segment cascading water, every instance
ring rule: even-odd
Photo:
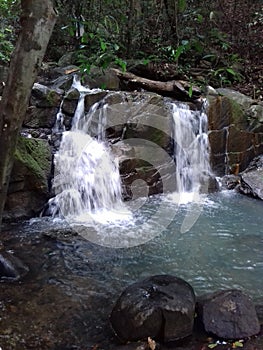
[[[177,103],[172,103],[171,106],[173,121],[174,157],[176,164],[176,175],[177,193],[180,197],[179,201],[185,202],[197,199],[202,192],[207,193],[209,176],[211,176],[211,170],[209,160],[209,143],[207,131],[208,127],[207,116],[204,110],[198,111],[191,110],[187,104]]]
[[[87,115],[84,112],[84,99],[86,94],[94,93],[94,90],[90,90],[82,86],[75,80],[72,86],[79,90],[80,96],[73,120],[71,131],[64,131],[58,152],[55,155],[54,163],[55,165],[55,174],[53,183],[53,187],[56,195],[50,202],[50,206],[54,216],[59,211],[64,217],[87,221],[89,215],[96,214],[99,210],[112,211],[120,210],[122,202],[121,185],[117,159],[114,158],[106,144],[102,140],[103,136],[103,120],[101,120],[101,110],[98,103],[94,104]],[[93,115],[98,112],[100,117],[97,134],[99,139],[92,138],[88,133]],[[61,113],[57,116],[61,119]]]
[[[135,98],[124,94],[117,97],[117,104],[108,106],[107,101],[115,100],[114,96],[93,104],[86,114],[85,109],[85,95],[99,92],[82,87],[80,83],[75,81],[72,86],[80,91],[80,96],[70,131],[64,131],[59,149],[55,156],[55,175],[53,185],[56,195],[49,203],[54,216],[59,212],[70,224],[88,228],[85,232],[81,229],[81,234],[94,242],[111,246],[130,246],[144,243],[160,233],[170,224],[176,212],[167,211],[167,201],[173,201],[176,205],[191,202],[198,203],[199,208],[194,215],[186,216],[183,231],[188,230],[198,218],[203,205],[200,201],[200,191],[205,188],[210,171],[208,150],[207,123],[206,114],[202,111],[193,111],[185,104],[167,102],[170,115],[168,119],[173,121],[172,139],[174,140],[174,155],[169,154],[158,145],[153,154],[153,166],[158,171],[158,164],[155,159],[161,159],[160,172],[164,189],[162,199],[151,217],[147,216],[148,207],[154,205],[145,197],[139,197],[149,193],[147,189],[134,196],[131,201],[124,204],[122,200],[121,180],[119,172],[118,158],[113,156],[110,147],[105,139],[105,132],[107,124],[117,125],[123,125],[122,142],[128,141],[127,145],[135,150],[138,148],[140,154],[130,155],[148,162],[147,148],[149,144],[144,140],[132,138],[133,143],[125,139],[127,126],[132,119],[131,115],[142,116],[146,115],[146,125],[140,118],[134,121],[142,128],[147,128],[147,118],[164,118],[154,113],[157,109],[155,105],[145,105],[145,95],[139,95]],[[173,157],[177,167],[167,168],[168,173],[163,170],[163,164],[172,161]],[[94,222],[96,233],[90,231],[90,226]],[[117,115],[115,124],[109,119]],[[144,180],[141,190],[148,186]],[[141,144],[144,144],[145,154],[141,150]],[[117,225],[119,230],[111,229]],[[59,119],[64,120],[60,112]],[[170,186],[169,178],[173,179]],[[162,153],[157,152],[161,148]]]

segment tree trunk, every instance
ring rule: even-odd
[[[152,80],[137,76],[129,72],[123,72],[117,69],[113,68],[111,69],[121,80],[126,81],[128,87],[134,89],[142,88],[149,91],[158,93],[164,96],[172,97],[179,100],[184,101],[189,101],[198,99],[201,95],[201,92],[199,88],[195,86],[193,86],[188,82],[180,80],[173,80],[164,82],[162,81],[158,81]]]
[[[0,104],[0,226],[1,228],[2,217],[13,163],[13,159],[17,141],[27,107],[31,92],[32,86],[36,78],[38,70],[43,59],[56,19],[56,15],[53,6],[52,0],[21,0],[21,31],[13,54],[11,60],[7,81]]]

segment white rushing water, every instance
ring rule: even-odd
[[[208,122],[207,116],[205,110],[197,111],[191,110],[187,104],[179,103],[172,103],[171,106],[173,121],[174,158],[176,163],[176,176],[177,192],[173,194],[173,198],[181,203],[185,203],[193,201],[197,203],[200,199],[200,194],[207,193],[209,177],[211,176],[211,171],[209,157]]]
[[[107,222],[110,217],[117,219],[122,217],[123,207],[122,203],[121,184],[118,163],[118,159],[114,158],[108,146],[103,139],[104,132],[103,127],[103,114],[104,108],[100,108],[99,104],[95,103],[86,114],[84,104],[86,95],[90,93],[96,93],[98,90],[90,90],[81,86],[79,82],[75,80],[72,87],[79,89],[80,96],[73,120],[71,131],[64,131],[59,149],[54,158],[55,172],[53,186],[56,196],[49,202],[54,216],[58,213],[68,219],[72,219],[85,222],[94,219]],[[94,114],[99,114],[99,122],[97,126],[97,131],[98,139],[92,137],[88,134]],[[61,120],[61,111],[57,117]]]
[[[54,217],[58,214],[66,219],[70,224],[81,225],[80,234],[97,243],[113,246],[129,246],[141,244],[153,238],[165,229],[174,218],[175,212],[167,211],[167,200],[173,202],[177,205],[192,202],[197,204],[186,216],[183,226],[182,232],[190,229],[200,215],[204,199],[200,192],[207,192],[208,175],[210,175],[208,138],[207,133],[207,117],[203,111],[193,111],[185,104],[168,102],[173,124],[172,136],[174,143],[174,160],[176,164],[175,174],[162,174],[176,177],[177,192],[163,195],[161,203],[152,217],[145,217],[144,212],[144,207],[147,203],[147,198],[136,198],[144,195],[143,193],[134,197],[131,202],[124,203],[122,199],[122,187],[119,169],[118,158],[114,156],[105,136],[109,107],[103,100],[95,104],[85,113],[85,96],[99,91],[90,90],[81,86],[76,80],[72,86],[80,91],[80,96],[70,131],[64,131],[59,149],[54,158],[55,172],[53,187],[56,195],[50,202],[50,207]],[[118,107],[117,112],[125,111],[125,100]],[[95,223],[96,232],[84,229]],[[64,119],[60,111],[58,118],[58,122]],[[114,226],[115,230],[108,227],[109,223]],[[173,156],[167,154],[168,160]]]

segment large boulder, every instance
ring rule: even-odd
[[[108,94],[104,99],[104,103],[107,104],[107,127],[106,136],[113,145],[114,153],[118,155],[122,180],[126,199],[134,197],[134,193],[141,193],[141,195],[150,195],[158,193],[171,192],[175,190],[175,185],[173,180],[175,171],[175,166],[173,158],[173,146],[171,137],[172,123],[172,116],[168,109],[166,109],[163,97],[154,93],[122,92],[114,92]],[[98,113],[97,119],[102,118]]]
[[[48,184],[51,168],[51,150],[48,141],[44,140],[20,137],[15,154],[15,159],[11,177],[5,209],[4,217],[7,219],[23,218],[35,216],[41,211],[49,196],[49,189]]]
[[[200,318],[206,332],[211,333],[219,338],[228,339],[243,339],[258,334],[260,331],[260,326],[255,307],[251,299],[240,290],[225,290],[204,296],[199,298],[197,305],[198,315]]]
[[[131,285],[124,291],[117,301],[111,313],[110,320],[113,328],[119,338],[123,341],[132,341],[146,339],[149,337],[167,342],[184,338],[191,335],[194,321],[195,305],[195,295],[193,289],[186,281],[171,275],[157,275]]]
[[[208,95],[209,106],[208,110],[209,124],[209,136],[211,151],[211,163],[214,173],[219,176],[227,174],[237,174],[246,169],[250,161],[256,156],[263,153],[263,106],[259,103],[251,98],[231,89],[217,89],[217,94]]]

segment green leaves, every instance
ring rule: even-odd
[[[244,346],[243,341],[244,340],[238,340],[240,341],[236,341],[232,344],[232,348],[239,348]]]
[[[210,349],[215,349],[213,348],[217,347],[218,344],[216,343],[212,343],[214,344],[209,344],[208,347]]]
[[[186,0],[178,0],[178,8],[179,12],[184,12],[186,8],[187,5]]]

